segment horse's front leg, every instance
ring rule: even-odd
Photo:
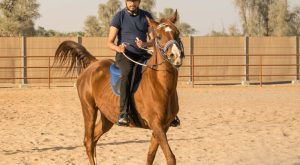
[[[176,164],[176,160],[175,156],[171,150],[169,145],[168,142],[166,134],[167,130],[163,129],[164,128],[160,125],[158,125],[153,128],[153,133],[154,139],[156,139],[158,143],[161,147],[167,161],[167,164],[170,165],[174,165]],[[153,147],[155,147],[154,144]],[[151,141],[152,143],[152,140]]]
[[[152,165],[155,158],[155,157],[159,144],[157,140],[152,133],[151,142],[150,140],[150,145],[147,157],[147,165]]]

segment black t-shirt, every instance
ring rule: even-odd
[[[148,24],[146,17],[152,18],[151,14],[148,12],[140,9],[138,10],[138,14],[135,16],[130,15],[126,8],[120,11],[113,17],[111,24],[111,26],[112,26],[116,27],[119,31],[117,35],[118,39],[118,45],[125,42],[131,44],[126,47],[126,50],[130,52],[130,53],[139,54],[145,54],[145,51],[137,47],[135,42],[136,38],[138,38],[144,42],[148,41],[147,40],[147,34],[149,25]]]

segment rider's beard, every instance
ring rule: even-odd
[[[126,5],[127,10],[131,12],[132,13],[137,13],[138,9],[138,7],[136,5],[135,7],[129,6],[131,7],[127,6]]]

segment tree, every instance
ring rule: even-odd
[[[156,13],[153,11],[153,7],[154,8],[156,4],[155,0],[142,0],[140,6],[140,8],[147,11],[151,13],[154,18],[157,18],[155,17]]]
[[[240,36],[241,34],[237,26],[238,25],[232,24],[230,26],[229,24],[228,31],[228,35],[231,36]]]
[[[40,26],[36,29],[35,34],[35,36],[49,36],[48,33],[48,32],[44,27],[40,27]]]
[[[289,14],[287,1],[283,0],[285,1],[278,1],[272,4],[270,7],[269,17],[270,21],[270,28],[272,32],[272,35],[279,36],[285,36],[291,34],[289,24],[287,19]]]
[[[293,10],[290,14],[289,17],[288,21],[289,19],[290,24],[291,32],[292,30],[293,34],[295,34],[299,36],[300,34],[300,6],[296,6],[296,8],[295,6]]]
[[[110,28],[110,23],[113,17],[116,13],[118,11],[121,9],[121,4],[119,0],[110,0],[105,4],[101,4],[99,5],[98,14],[98,19],[100,20],[101,32],[103,36],[108,36],[109,26]]]
[[[121,9],[121,2],[118,0],[110,0],[105,4],[99,4],[98,15],[98,17],[92,16],[87,17],[85,21],[85,35],[88,36],[107,36],[108,34],[110,23],[115,13]],[[155,20],[156,16],[156,15],[153,11],[154,6],[155,8],[155,0],[142,0],[140,6],[140,8],[145,10],[151,13]],[[189,24],[182,22],[181,22],[176,24],[176,25],[184,36],[186,36],[194,33],[195,29],[190,26]],[[165,8],[163,13],[159,13],[159,18],[171,17],[174,12],[174,10],[170,8]],[[98,21],[95,21],[97,17]],[[96,32],[99,31],[99,33]]]
[[[189,24],[182,22],[181,23],[179,19],[176,23],[177,28],[178,28],[181,33],[181,35],[186,36],[190,35],[194,33],[195,33],[196,30],[189,25]],[[171,17],[174,13],[175,11],[171,8],[165,8],[163,12],[159,13],[158,17],[159,19],[163,18],[167,18]]]
[[[244,35],[255,36],[270,36],[274,35],[278,36],[287,35],[295,35],[299,34],[297,29],[299,24],[299,10],[295,9],[294,11],[290,12],[288,9],[288,0],[235,0],[234,3],[239,10],[240,17],[242,22],[243,30]]]
[[[234,1],[236,6],[239,10],[240,15],[244,32],[244,34],[260,36],[268,36],[270,31],[269,24],[269,20],[268,16],[269,12],[269,6],[275,1],[273,0],[236,0]]]
[[[99,4],[98,11],[98,17],[96,16],[88,16],[85,21],[84,26],[84,31],[86,36],[102,36],[106,37],[108,34],[110,23],[113,17],[118,10],[120,10],[121,6],[121,2],[118,0],[110,0],[105,4]]]
[[[0,3],[0,9],[1,13],[0,18],[0,36],[17,36],[26,35],[30,36],[34,35],[35,32],[34,27],[34,20],[36,20],[40,15],[38,11],[39,4],[34,0],[2,0]]]
[[[197,31],[195,29],[191,27],[192,26],[184,22],[179,22],[181,23],[177,23],[177,26],[180,32],[183,36],[188,36],[193,34]]]
[[[85,32],[85,36],[102,36],[101,32],[101,28],[98,20],[96,16],[91,16],[87,17],[87,18],[84,24],[85,24],[84,30]]]
[[[209,36],[240,36],[242,35],[239,30],[237,26],[238,25],[232,24],[228,26],[227,31],[225,27],[223,27],[221,31],[213,30],[215,29],[211,30],[211,32],[206,35]]]
[[[72,32],[64,33],[53,30],[49,29],[51,30],[47,30],[43,27],[41,27],[39,26],[35,31],[35,36],[51,37],[55,37],[70,36],[75,37],[79,36],[83,36],[84,35],[83,32]]]

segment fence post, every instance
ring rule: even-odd
[[[260,87],[262,87],[263,81],[263,55],[260,55]]]
[[[193,49],[192,51],[193,47],[192,45],[193,41],[193,37],[191,36],[189,36],[189,51],[190,59],[189,63],[190,67],[189,73],[190,75],[189,80],[189,84],[195,83],[193,81],[192,74],[193,76],[193,65],[192,67],[193,61],[192,55],[193,53]]]
[[[82,37],[80,36],[77,37],[77,42],[80,44],[82,44]]]
[[[299,76],[300,73],[299,66],[300,68],[299,63],[300,59],[299,58],[300,54],[299,53],[299,36],[296,36],[296,80],[292,82],[294,83],[299,82],[300,82],[300,74]]]
[[[26,86],[28,82],[27,79],[27,61],[26,46],[26,38],[27,37],[23,36],[21,38],[21,51],[22,67],[22,76],[21,87],[22,87]]]
[[[245,58],[244,62],[245,62],[244,70],[244,74],[245,76],[243,82],[242,80],[242,85],[249,85],[249,38],[250,37],[246,36],[244,38],[244,53],[245,57],[243,58]]]
[[[48,87],[50,90],[51,84],[51,69],[50,56],[48,58]]]

